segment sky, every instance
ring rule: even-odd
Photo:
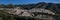
[[[9,3],[16,4],[32,4],[42,2],[53,3],[60,3],[60,0],[0,0],[0,4],[11,4]]]

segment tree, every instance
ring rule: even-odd
[[[4,4],[0,4],[0,8],[3,8],[5,5]]]
[[[9,4],[8,3],[7,8],[13,8],[15,6],[13,4]]]

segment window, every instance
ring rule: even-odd
[[[21,13],[18,14],[21,15],[25,12],[21,12]]]

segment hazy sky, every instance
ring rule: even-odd
[[[54,3],[60,3],[60,0],[0,0],[0,4],[10,4],[8,3],[17,4],[29,4],[32,3],[30,4],[34,3],[43,2]]]

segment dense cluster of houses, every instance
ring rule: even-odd
[[[22,9],[19,7],[15,7],[17,8],[0,8],[0,10],[6,10],[7,13],[16,15],[23,16],[28,16],[33,17],[34,16],[33,12],[39,12],[46,13],[54,15],[56,14],[51,11],[46,9],[40,8],[35,8],[28,10]],[[48,18],[43,18],[48,20],[50,20],[48,19],[52,20],[52,17],[51,17],[44,15],[38,15],[34,17],[38,17],[42,19],[42,17],[50,17]]]

